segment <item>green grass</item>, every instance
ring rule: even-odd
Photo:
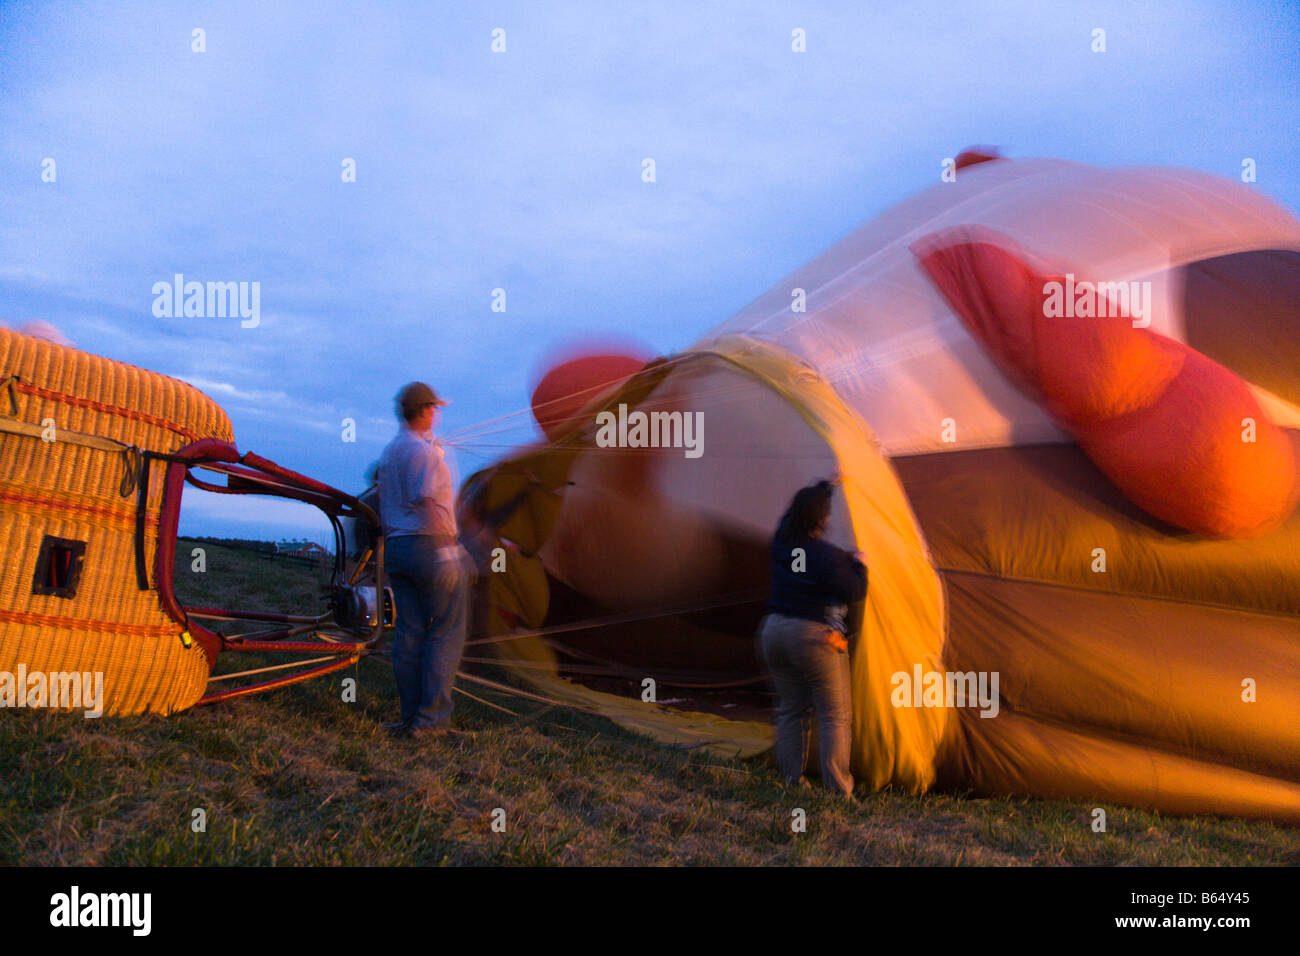
[[[298,865],[587,864],[1001,865],[1006,864],[1299,864],[1300,832],[1268,823],[1216,818],[1174,818],[1108,805],[1108,833],[1090,829],[1092,802],[970,798],[945,792],[916,797],[887,791],[866,795],[853,806],[812,790],[784,787],[765,760],[728,760],[656,744],[598,718],[511,700],[519,719],[458,696],[456,723],[465,735],[413,742],[391,740],[378,726],[397,714],[391,671],[384,660],[366,659],[353,669],[267,695],[175,715],[91,720],[37,711],[11,711],[0,724],[0,864]],[[207,574],[190,573],[190,545],[182,543],[177,573],[183,601],[303,611],[317,601],[318,574],[209,545]],[[807,831],[796,835],[789,826],[794,807],[807,810]],[[358,703],[342,702],[341,680],[357,678]],[[490,829],[495,808],[505,810],[506,833]],[[206,832],[190,828],[195,808],[206,812]]]

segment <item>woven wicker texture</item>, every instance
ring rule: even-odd
[[[196,389],[175,379],[0,328],[0,382],[16,377],[0,394],[0,416],[53,427],[53,441],[0,431],[0,539],[4,545],[0,577],[0,671],[15,673],[22,664],[28,672],[103,672],[105,714],[169,713],[192,705],[204,692],[211,665],[197,643],[184,646],[179,627],[164,611],[156,590],[139,590],[135,570],[136,498],[121,495],[126,455],[59,439],[60,432],[90,434],[156,452],[173,452],[203,437],[232,441],[231,423],[221,408]],[[80,574],[73,596],[33,593],[41,542],[48,536],[86,543]],[[145,555],[152,580],[164,467],[151,467]]]

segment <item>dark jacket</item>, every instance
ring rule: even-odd
[[[771,546],[771,588],[767,611],[785,616],[828,623],[839,630],[845,631],[844,616],[846,606],[862,600],[867,592],[867,568],[853,554],[818,538],[804,537],[785,542],[774,539]],[[796,558],[793,551],[802,547],[805,556],[801,571],[794,570]]]

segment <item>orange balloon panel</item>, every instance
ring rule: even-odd
[[[991,231],[958,228],[915,244],[925,270],[978,340],[1023,388],[1038,399],[1072,432],[1089,456],[1131,500],[1161,520],[1201,534],[1236,537],[1260,535],[1278,526],[1295,506],[1297,468],[1290,440],[1270,420],[1244,380],[1186,345],[1134,326],[1133,311],[1072,277],[1046,275],[1028,266],[1010,240]],[[1073,314],[1076,302],[1089,306],[1085,315]]]

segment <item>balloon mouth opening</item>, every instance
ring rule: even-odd
[[[742,723],[770,717],[775,698],[754,641],[768,601],[772,532],[795,490],[838,470],[836,453],[787,394],[725,352],[688,354],[605,402],[617,406],[618,425],[602,424],[610,432],[563,438],[535,454],[540,475],[552,465],[564,478],[548,477],[550,493],[535,496],[535,522],[520,524],[538,560],[528,574],[544,573],[545,582],[520,583],[517,599],[542,620],[527,619],[548,650],[525,654],[521,674],[547,669],[570,684],[608,696],[603,705],[619,715],[630,702],[654,703],[672,712],[707,714]],[[796,363],[772,360],[783,386],[807,386]],[[659,431],[632,432],[631,415],[660,415]],[[836,539],[853,540],[847,507],[841,501]],[[505,603],[507,626],[514,626],[513,600]]]
[[[710,528],[725,548],[734,575],[726,592],[707,593],[673,607],[650,607],[625,611],[611,609],[547,573],[551,601],[543,628],[558,631],[544,639],[556,655],[558,676],[595,690],[630,699],[646,700],[648,691],[653,691],[653,702],[672,709],[713,714],[737,720],[769,718],[775,699],[756,652],[755,635],[766,610],[768,583],[768,543],[740,535],[717,524]]]

